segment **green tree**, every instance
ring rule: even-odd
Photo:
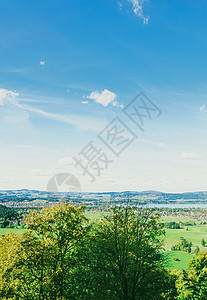
[[[177,299],[178,293],[177,294],[176,282],[179,276],[179,271],[175,270],[171,271],[168,271],[168,280],[166,282],[167,287],[168,287],[166,292],[162,294],[163,298],[169,300],[173,300]]]
[[[10,234],[0,238],[0,299],[59,300],[119,300],[149,300],[172,299],[176,293],[175,286],[175,277],[171,276],[162,266],[161,261],[162,240],[164,235],[163,225],[156,214],[146,210],[129,207],[115,207],[108,216],[90,226],[84,215],[84,206],[78,207],[61,203],[53,207],[32,211],[26,219],[26,233],[19,235]]]
[[[125,208],[120,206],[113,208],[111,214],[97,223],[94,230],[94,234],[90,241],[87,251],[87,255],[89,261],[90,270],[87,284],[91,288],[94,299],[119,299],[128,300],[163,299],[162,295],[167,289],[168,275],[159,262],[160,260],[160,253],[162,246],[162,239],[164,234],[163,225],[159,220],[159,216],[143,209],[138,209],[127,206]]]
[[[197,258],[192,260],[191,261],[189,265],[190,269],[186,272],[187,271],[182,271],[181,275],[179,276],[177,281],[176,284],[179,296],[178,299],[197,300],[206,300],[207,298],[207,253],[199,253]]]
[[[197,256],[198,254],[200,250],[201,249],[197,246],[195,249],[195,251],[194,251]]]
[[[167,222],[165,225],[166,228],[173,229],[181,229],[181,225],[179,223],[175,222]]]
[[[4,206],[6,205],[1,205],[0,203],[0,221],[1,219],[4,220],[15,220],[17,219],[19,215],[17,211],[15,209]]]
[[[187,248],[187,252],[190,253],[192,252],[192,243],[190,243]]]
[[[180,237],[180,240],[175,244],[177,245],[173,245],[171,248],[172,251],[177,251],[175,250],[181,251],[185,251],[189,253],[191,253],[192,247],[192,242],[190,242],[184,238],[182,237]]]
[[[201,243],[201,244],[204,248],[206,244],[206,241],[203,239],[205,238],[202,238]]]
[[[4,236],[0,237],[0,299],[19,299],[17,295],[18,291],[18,289],[21,285],[22,283],[20,279],[18,277],[20,274],[22,268],[18,268],[17,266],[19,261],[19,257],[17,253],[19,249],[20,251],[22,235],[9,234]]]
[[[76,268],[79,267],[78,255],[78,248],[88,229],[87,220],[84,215],[84,207],[76,207],[72,205],[60,204],[55,206],[37,211],[31,212],[25,221],[28,231],[19,238],[13,236],[11,237],[19,243],[18,247],[13,246],[8,237],[2,240],[2,262],[1,266],[5,269],[5,273],[0,269],[1,276],[6,284],[2,284],[1,291],[2,299],[9,299],[3,298],[13,294],[15,299],[71,299],[76,287],[74,284],[75,280],[75,275],[77,275]],[[7,259],[9,255],[9,264]],[[11,263],[12,267],[9,266]]]

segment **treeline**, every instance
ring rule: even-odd
[[[20,213],[15,209],[7,207],[3,205],[0,205],[0,228],[13,227],[14,227],[15,224],[20,224],[20,221],[22,217]]]
[[[194,222],[181,222],[177,223],[177,222],[172,221],[170,222],[166,222],[165,224],[165,228],[170,229],[180,229],[184,227],[186,227],[186,230],[188,230],[187,226],[194,226],[197,224]],[[204,221],[203,224],[205,223]]]
[[[182,224],[178,223],[173,221],[174,222],[166,222],[165,227],[169,229],[181,229]]]
[[[25,221],[27,228],[26,232],[20,235],[10,234],[0,238],[0,299],[43,299],[80,300],[84,299],[97,300],[113,300],[117,299],[130,300],[192,299],[206,299],[207,289],[199,290],[199,281],[207,285],[205,275],[207,264],[207,255],[201,255],[191,263],[193,270],[188,272],[171,273],[163,267],[161,251],[164,234],[164,224],[160,222],[159,215],[155,214],[148,210],[129,207],[114,207],[106,217],[92,223],[84,216],[84,206],[78,207],[62,203],[56,206],[32,212],[27,216]],[[193,289],[194,285],[196,290],[195,295]],[[201,298],[194,298],[197,294]]]
[[[171,248],[172,251],[184,251],[190,253],[191,253],[192,249],[192,242],[190,242],[184,238],[182,237],[180,237],[180,240],[173,246]]]

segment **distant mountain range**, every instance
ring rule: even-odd
[[[97,205],[101,203],[106,203],[110,202],[115,203],[126,201],[128,199],[132,200],[137,201],[144,204],[153,203],[196,203],[207,203],[207,191],[194,192],[178,193],[167,193],[156,191],[134,191],[112,192],[88,193],[85,192],[81,193],[73,193],[69,192],[61,193],[51,193],[44,191],[21,189],[23,190],[4,190],[0,191],[0,203],[6,203],[12,206],[16,206],[18,204],[29,203],[33,206],[43,206],[47,204],[52,202],[67,201],[67,202],[71,201],[81,203],[86,203],[92,205]]]

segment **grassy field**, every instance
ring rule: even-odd
[[[42,203],[43,204],[47,202],[47,200],[39,199],[34,200],[32,201],[37,204]]]
[[[86,210],[85,215],[87,218],[92,220],[104,218],[102,217],[107,215],[107,212],[93,211],[87,211]]]
[[[188,268],[188,263],[189,263],[191,259],[196,258],[196,256],[192,254],[187,253],[183,251],[169,251],[163,253],[164,261],[164,266],[169,269],[175,269],[180,270],[184,269],[184,270]],[[179,260],[174,260],[177,259]]]
[[[166,268],[173,269],[179,269],[177,270],[187,269],[189,261],[193,258],[195,258],[194,250],[196,246],[199,246],[200,250],[203,251],[207,251],[207,247],[205,247],[201,246],[201,239],[204,238],[207,242],[207,226],[205,225],[197,225],[195,226],[190,226],[189,225],[188,230],[184,229],[166,229],[166,237],[164,242],[165,248],[166,250],[170,250],[172,246],[176,244],[177,241],[179,241],[180,237],[183,237],[189,241],[193,243],[192,250],[193,254],[184,252],[185,251],[169,251],[164,253],[165,262],[164,264]],[[178,257],[179,261],[174,260]]]
[[[4,235],[10,232],[13,233],[17,234],[21,234],[21,233],[25,232],[25,229],[13,228],[14,229],[10,228],[0,228],[0,236]]]
[[[202,251],[207,250],[207,248],[201,246],[201,241],[203,237],[207,242],[207,225],[197,225],[195,226],[190,226],[189,225],[188,230],[184,229],[166,229],[165,248],[166,250],[170,250],[172,246],[173,245],[181,238],[179,237],[183,237],[189,241],[193,243],[193,246],[199,246]]]

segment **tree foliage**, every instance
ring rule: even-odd
[[[6,205],[1,205],[0,203],[0,227],[3,228],[7,227],[10,223],[11,220],[17,220],[17,219],[19,215],[17,211],[15,209],[4,206]]]
[[[179,241],[173,246],[171,248],[172,251],[184,251],[190,253],[191,253],[192,246],[192,242],[189,242],[189,241],[182,237],[181,237]]]
[[[3,220],[9,219],[10,220],[15,219],[18,215],[17,211],[15,209],[4,206],[6,205],[1,205],[0,203],[0,219]]]
[[[118,299],[129,300],[151,300],[172,299],[176,293],[175,288],[175,278],[163,268],[161,260],[162,241],[164,234],[163,224],[159,221],[159,216],[149,211],[128,206],[124,207],[119,206],[112,209],[108,217],[90,224],[84,215],[84,206],[78,207],[62,203],[58,205],[36,211],[31,212],[25,221],[27,228],[26,232],[21,235],[10,234],[0,238],[0,299],[48,299],[101,300],[114,300]]]
[[[96,225],[94,236],[91,240],[87,250],[88,255],[93,263],[89,263],[91,271],[90,274],[90,282],[96,282],[94,293],[94,299],[126,299],[130,300],[143,299],[162,299],[161,295],[165,288],[165,281],[167,274],[159,262],[160,258],[160,253],[162,245],[162,238],[164,233],[163,224],[159,222],[159,217],[148,211],[135,209],[128,206],[127,208],[119,207],[113,208],[110,216],[99,221]]]
[[[183,299],[190,300],[206,300],[207,298],[207,253],[205,252],[203,253],[199,253],[197,258],[191,260],[191,261],[189,265],[190,269],[186,271],[182,271],[176,283],[177,288],[179,296],[178,299],[183,300]]]
[[[204,248],[206,245],[206,240],[205,242],[204,238],[202,238],[201,243],[201,244]]]
[[[166,228],[171,229],[181,229],[181,227],[180,223],[174,222],[175,221],[171,222],[167,222],[165,225]]]
[[[25,221],[27,226],[27,232],[20,236],[11,235],[1,238],[1,258],[2,264],[6,271],[1,273],[0,281],[7,282],[7,289],[5,289],[5,285],[3,284],[0,291],[0,295],[3,299],[11,295],[15,297],[14,299],[67,299],[72,292],[74,287],[70,281],[74,270],[78,265],[78,261],[76,255],[78,245],[86,234],[87,230],[87,219],[83,216],[84,208],[65,204],[60,204],[54,207],[44,209],[40,211],[32,211]],[[11,263],[12,267],[8,267]],[[9,256],[9,259],[5,259]]]

